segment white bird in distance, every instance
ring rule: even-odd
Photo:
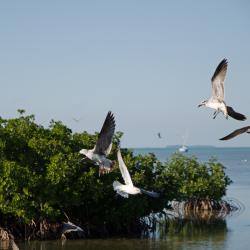
[[[163,199],[168,197],[166,195],[153,192],[146,191],[142,189],[138,188],[133,185],[132,180],[130,176],[129,172],[122,158],[120,147],[120,145],[119,144],[118,151],[118,156],[119,166],[121,173],[126,185],[124,185],[115,180],[113,183],[113,189],[118,192],[116,193],[125,198],[129,198],[129,194],[134,195],[143,193],[151,196],[156,198]]]
[[[238,165],[242,163],[242,162],[246,162],[250,160],[245,159],[241,161],[236,165]]]

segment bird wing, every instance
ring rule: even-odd
[[[165,199],[168,197],[166,195],[158,193],[146,191],[147,190],[140,189],[140,192],[143,193],[144,193],[153,197],[160,199]]]
[[[19,249],[13,239],[11,239],[11,245],[13,250],[19,250]]]
[[[131,186],[133,186],[132,180],[130,176],[129,172],[122,158],[120,147],[120,146],[119,144],[118,151],[118,157],[119,167],[123,178],[126,185]]]
[[[241,134],[246,132],[249,133],[250,133],[250,131],[248,131],[250,128],[250,126],[246,126],[246,127],[241,128],[237,130],[236,130],[230,134],[218,140],[224,140],[222,141],[227,140],[228,140],[233,138]]]
[[[85,162],[91,163],[94,164],[98,164],[96,162],[92,160],[87,157],[86,157],[82,159],[78,162],[76,163]]]
[[[242,160],[242,161],[240,161],[237,165],[241,164],[242,162],[246,160]]]
[[[71,119],[75,120],[76,122],[78,121],[74,118]]]
[[[56,236],[59,236],[63,234],[67,231],[69,230],[69,231],[73,229],[76,229],[77,227],[77,226],[70,222],[66,223],[62,223],[58,228],[56,232]]]
[[[113,114],[112,114],[110,110],[107,115],[102,128],[99,134],[98,135],[98,139],[94,149],[94,153],[100,154],[105,156],[109,154],[111,150],[112,146],[112,138],[114,134],[115,128],[115,122]]]
[[[225,96],[224,83],[225,78],[227,70],[227,67],[228,63],[226,59],[223,59],[216,69],[213,76],[211,80],[212,88],[213,92],[212,93],[212,97],[211,99],[224,101]]]
[[[241,114],[234,111],[232,107],[228,106],[227,107],[227,111],[229,116],[237,120],[239,120],[243,121],[247,119],[244,115]]]

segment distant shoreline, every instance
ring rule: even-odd
[[[183,145],[168,145],[170,146],[162,147],[126,147],[129,149],[174,149],[183,147]],[[230,146],[224,147],[219,147],[207,145],[191,145],[193,146],[186,145],[187,148],[249,148],[247,147],[231,147],[233,146],[229,147]]]

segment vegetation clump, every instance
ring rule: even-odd
[[[232,210],[236,207],[229,204],[231,203],[221,198],[226,195],[226,189],[232,182],[228,176],[227,177],[224,171],[225,167],[221,164],[216,162],[216,158],[212,157],[208,163],[201,163],[197,162],[197,158],[194,156],[190,157],[186,157],[179,153],[174,153],[171,158],[172,159],[167,160],[165,167],[167,168],[166,175],[170,178],[172,183],[178,190],[177,201],[174,205],[182,205],[183,210],[193,210],[197,211],[202,210],[222,210],[220,209]],[[184,201],[184,204],[179,202]]]
[[[23,116],[23,110],[19,110],[20,118],[7,120],[0,118],[0,217],[2,227],[17,236],[29,239],[42,238],[53,238],[57,226],[63,221],[67,221],[65,215],[87,233],[86,237],[96,237],[119,234],[126,231],[139,232],[145,228],[143,218],[151,214],[160,212],[168,206],[168,202],[174,198],[174,192],[169,193],[168,199],[160,200],[144,195],[130,196],[129,199],[120,198],[116,201],[112,183],[116,180],[123,182],[118,163],[111,173],[99,176],[98,166],[88,163],[75,164],[83,157],[77,153],[81,148],[93,149],[97,139],[97,134],[91,135],[86,132],[73,134],[71,130],[60,122],[51,121],[49,128],[45,128],[36,124],[34,115],[28,116]],[[139,187],[161,193],[167,194],[171,187],[163,176],[164,165],[158,171],[154,170],[157,160],[153,154],[146,156],[133,156],[132,150],[122,149],[123,158],[130,172],[133,181]],[[122,133],[118,132],[114,135],[112,150],[108,158],[116,161],[118,147]]]
[[[23,116],[24,110],[19,110],[20,117],[15,119],[0,119],[0,214],[1,230],[20,238],[31,239],[43,239],[54,238],[57,227],[64,221],[70,220],[85,231],[84,237],[105,237],[114,235],[133,234],[139,234],[144,231],[155,230],[157,219],[152,215],[159,214],[166,217],[165,208],[170,209],[169,202],[175,200],[179,202],[185,199],[185,208],[206,209],[204,201],[209,201],[208,209],[221,199],[226,194],[226,186],[231,183],[230,179],[225,175],[223,166],[211,159],[209,163],[201,165],[197,162],[195,157],[188,158],[176,153],[165,165],[158,161],[154,154],[134,156],[132,150],[122,149],[122,157],[130,173],[133,183],[139,188],[167,195],[167,199],[158,199],[145,195],[130,195],[128,200],[124,198],[114,199],[115,193],[113,189],[114,180],[124,183],[117,162],[115,169],[111,173],[99,176],[98,166],[85,162],[77,163],[83,157],[77,153],[81,148],[92,149],[96,142],[98,134],[91,135],[86,132],[80,133],[74,133],[59,121],[52,120],[48,128],[35,124],[35,115]],[[112,160],[117,160],[117,150],[122,136],[122,132],[116,132],[113,138],[112,152],[106,157]],[[76,233],[70,233],[68,237],[78,237]]]

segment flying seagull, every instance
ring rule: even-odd
[[[159,132],[158,134],[158,138],[162,138]]]
[[[68,221],[67,223],[62,223],[59,227],[56,232],[56,236],[61,236],[63,234],[67,233],[71,231],[77,231],[84,232],[81,228],[72,223]]]
[[[245,159],[245,160],[240,161],[237,165],[241,164],[242,162],[246,162],[250,160]]]
[[[216,69],[213,76],[211,81],[212,87],[212,96],[210,100],[206,100],[202,101],[200,105],[198,107],[205,105],[210,108],[211,108],[217,111],[214,112],[214,118],[221,112],[223,113],[225,118],[228,119],[228,115],[237,120],[241,120],[242,121],[246,120],[246,117],[243,115],[234,111],[232,107],[226,106],[226,103],[224,102],[225,96],[224,82],[227,70],[227,67],[228,63],[226,59],[223,59]]]
[[[121,173],[126,185],[124,185],[115,180],[113,183],[113,187],[116,192],[117,190],[117,193],[125,198],[128,198],[130,193],[131,194],[134,195],[144,193],[153,197],[161,199],[167,198],[167,196],[166,195],[152,192],[146,191],[142,189],[135,187],[134,186],[128,170],[122,158],[120,147],[120,145],[119,144],[118,151],[118,156],[119,166]]]
[[[79,121],[83,119],[84,118],[82,118],[78,120],[74,118],[71,119],[75,120],[78,124]]]
[[[223,141],[231,139],[243,133],[247,133],[250,134],[250,126],[246,126],[246,127],[241,128],[237,130],[236,130],[230,134],[218,140],[223,140]]]
[[[115,120],[113,114],[109,111],[105,120],[102,128],[100,133],[98,134],[98,138],[95,146],[94,149],[90,150],[86,149],[83,149],[78,153],[83,154],[87,156],[80,161],[81,162],[88,162],[94,164],[98,164],[99,166],[99,176],[101,172],[102,173],[105,174],[111,172],[115,166],[116,162],[115,160],[111,160],[104,158],[110,153],[112,146],[112,138],[114,134],[115,128]]]

